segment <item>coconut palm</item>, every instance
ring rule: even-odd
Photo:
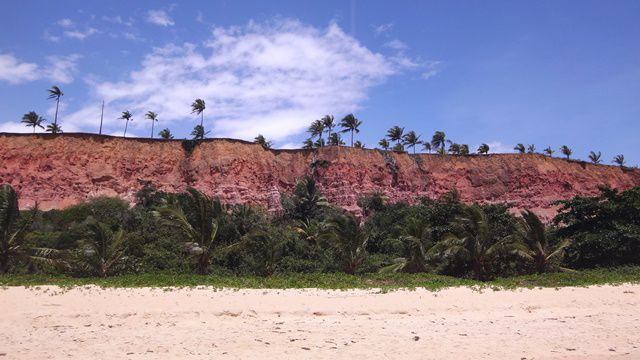
[[[548,156],[552,156],[555,151],[549,146],[550,147],[547,147],[544,151]]]
[[[526,152],[526,149],[524,145],[525,144],[519,143],[514,148],[518,153],[523,154]]]
[[[624,166],[626,162],[624,157],[625,156],[621,154],[614,156],[613,162],[617,164],[621,167],[623,167]]]
[[[389,149],[390,145],[387,139],[385,138],[384,138],[380,140],[378,144],[382,149],[387,150]]]
[[[449,147],[448,152],[454,155],[459,155],[461,151],[461,145],[453,142],[450,142],[450,146]]]
[[[362,123],[363,122],[359,120],[352,114],[347,114],[341,121],[340,125],[343,129],[342,132],[351,132],[351,146],[355,145],[354,144],[354,133],[359,133],[359,127]]]
[[[219,247],[218,232],[219,222],[224,212],[223,204],[218,200],[212,198],[193,188],[188,188],[185,195],[185,203],[184,207],[180,206],[177,202],[169,202],[167,201],[154,212],[155,215],[164,220],[165,224],[177,228],[185,238],[185,248],[196,260],[196,266],[195,271],[199,274],[207,274],[215,249]]]
[[[290,217],[299,220],[308,221],[318,215],[320,211],[329,206],[328,200],[322,194],[319,189],[315,180],[310,176],[306,176],[296,183],[292,196],[283,199],[283,206]]]
[[[54,121],[53,125],[57,125],[57,119],[58,111],[59,107],[60,97],[64,95],[64,94],[59,87],[54,85],[48,90],[49,94],[48,99],[55,99],[56,101],[56,107]]]
[[[204,128],[203,125],[203,113],[206,108],[206,105],[204,100],[200,99],[197,99],[191,104],[192,114],[200,115],[201,119],[200,126]]]
[[[568,146],[564,145],[560,148],[560,149],[562,153],[566,156],[567,159],[569,159],[572,153],[572,151]]]
[[[387,133],[386,137],[390,139],[392,141],[396,141],[396,144],[400,143],[403,137],[404,130],[405,129],[398,126],[394,126],[387,131]]]
[[[369,238],[369,234],[367,230],[360,226],[359,222],[353,215],[347,214],[333,217],[327,221],[325,234],[323,234],[323,238],[333,250],[338,260],[342,263],[343,271],[349,274],[354,274],[363,263],[366,258],[366,246]]]
[[[336,146],[338,146],[345,145],[344,141],[343,141],[341,136],[340,133],[339,133],[333,132],[335,133],[332,133],[329,139],[329,145]]]
[[[438,149],[442,149],[438,152],[440,153],[444,153],[444,150],[446,143],[445,133],[441,131],[436,131],[432,138],[431,143],[432,147]]]
[[[535,144],[531,144],[529,145],[528,145],[527,149],[527,153],[532,154],[534,154],[536,152],[536,148]]]
[[[424,142],[423,143],[423,150],[428,151],[426,152],[431,153],[432,149],[432,146],[430,142],[426,141]]]
[[[116,274],[124,268],[127,257],[125,255],[125,247],[127,239],[127,234],[121,229],[115,232],[111,231],[107,225],[96,222],[90,222],[87,226],[88,230],[84,237],[80,240],[80,248],[72,260],[72,267],[83,273],[96,276],[105,277]]]
[[[517,220],[515,238],[518,242],[512,243],[512,247],[515,249],[515,253],[533,262],[535,268],[538,273],[546,272],[550,270],[551,263],[554,259],[558,259],[563,255],[563,251],[570,243],[568,239],[563,240],[556,242],[552,242],[549,234],[539,217],[529,210],[525,210],[521,212],[522,217]]]
[[[318,140],[321,140],[323,136],[325,127],[324,128],[324,124],[322,120],[316,120],[312,122],[307,131],[311,136],[311,138],[318,136]],[[319,144],[323,142],[318,142]]]
[[[325,115],[321,120],[323,123],[324,127],[327,131],[327,138],[329,139],[331,135],[332,131],[335,126],[334,120],[334,116],[332,115]]]
[[[61,126],[56,124],[48,124],[45,131],[47,132],[51,132],[53,134],[63,133]]]
[[[382,269],[381,272],[398,272],[415,273],[428,271],[428,262],[427,251],[435,244],[432,240],[432,230],[429,223],[423,219],[415,218],[410,218],[402,226],[402,234],[399,238],[405,245],[408,252],[408,256],[403,258],[396,259],[393,264]]]
[[[265,137],[262,135],[260,134],[254,138],[254,143],[261,145],[264,149],[271,149],[272,145],[272,143],[271,141],[267,141]]]
[[[205,135],[209,132],[205,132],[205,131],[204,127],[200,125],[196,125],[192,131],[191,134],[192,135],[194,140],[201,140],[205,138]]]
[[[355,148],[365,148],[364,142],[363,144],[362,142],[358,140],[358,141],[355,142],[353,146]]]
[[[154,132],[154,125],[158,120],[157,118],[158,114],[152,111],[148,111],[145,115],[145,118],[149,120],[151,120],[152,124],[151,134],[151,138],[153,138]]]
[[[478,154],[488,154],[490,149],[488,144],[484,143],[480,145],[477,151]]]
[[[303,149],[313,149],[314,147],[314,143],[312,139],[310,137],[303,142]]]
[[[461,145],[460,146],[460,150],[459,154],[462,155],[469,155],[470,153],[469,145],[467,144],[463,144]]]
[[[596,153],[593,151],[591,151],[589,155],[589,158],[593,164],[599,164],[601,161],[601,152]]]
[[[21,122],[25,124],[28,127],[33,127],[33,133],[35,133],[36,126],[41,128],[44,129],[44,126],[41,124],[46,121],[43,117],[39,116],[36,112],[32,111],[23,115]]]
[[[119,119],[123,119],[126,121],[124,133],[123,137],[126,137],[126,134],[128,126],[129,121],[133,121],[132,116],[132,114],[127,110],[125,111],[124,111]]]
[[[163,139],[167,139],[165,140],[171,139],[175,138],[174,137],[171,133],[169,129],[167,128],[166,128],[162,130],[157,134]]]
[[[420,140],[420,136],[418,135],[413,131],[410,131],[402,137],[404,144],[407,145],[413,149],[413,153],[415,154],[415,147],[423,142]]]

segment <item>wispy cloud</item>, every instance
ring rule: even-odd
[[[39,76],[37,72],[38,68],[38,65],[34,63],[22,62],[11,54],[0,54],[0,80],[5,81],[11,84],[16,84],[36,80]]]
[[[44,78],[61,83],[71,83],[74,79],[74,75],[77,70],[77,62],[81,57],[76,54],[65,56],[51,56],[47,57],[47,64],[43,66],[34,63],[21,61],[11,54],[0,54],[0,81],[5,81],[11,84],[19,84]]]
[[[403,42],[397,39],[395,39],[385,43],[384,46],[395,50],[404,50],[408,48],[406,44]]]
[[[374,28],[374,32],[378,35],[387,34],[393,29],[393,23],[385,23],[387,24],[382,24],[377,26]]]
[[[175,23],[173,19],[163,10],[149,10],[147,14],[146,20],[151,23],[161,26],[173,26]]]
[[[72,27],[74,24],[72,20],[67,18],[63,18],[63,19],[58,20],[57,23],[59,25],[66,28]]]
[[[85,31],[74,29],[76,30],[67,30],[63,32],[63,35],[67,37],[76,39],[81,40],[83,40],[88,37],[97,33],[98,33],[98,30],[94,28],[90,27],[84,30]]]

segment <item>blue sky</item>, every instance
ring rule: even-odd
[[[189,111],[194,98],[203,98],[207,103],[205,126],[211,135],[251,139],[260,132],[274,141],[277,147],[300,146],[308,123],[328,113],[339,118],[352,111],[364,123],[358,138],[372,148],[391,126],[401,125],[429,139],[435,130],[444,130],[449,139],[475,147],[488,142],[494,151],[511,152],[515,143],[536,144],[538,149],[570,145],[576,157],[586,158],[590,150],[602,151],[605,162],[622,152],[631,166],[640,163],[640,1],[290,1],[191,1],[187,2],[133,1],[3,1],[0,22],[0,131],[31,131],[18,123],[23,113],[33,110],[53,121],[53,102],[47,100],[46,90],[55,83],[65,91],[59,121],[65,131],[97,132],[101,101],[105,100],[105,134],[122,134],[124,123],[116,118],[126,108],[135,115],[129,134],[149,137],[150,124],[142,115],[150,109],[159,113],[158,130],[167,127],[179,138],[186,137],[198,120]]]

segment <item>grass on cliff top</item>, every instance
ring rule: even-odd
[[[512,289],[517,288],[583,286],[609,284],[640,283],[640,267],[623,267],[621,268],[588,270],[572,273],[552,273],[520,276],[507,278],[500,278],[492,281],[484,282],[432,274],[367,274],[354,276],[340,273],[332,274],[297,274],[282,276],[263,277],[245,276],[219,276],[211,275],[205,276],[185,274],[141,274],[117,276],[108,278],[77,278],[55,275],[12,275],[0,277],[0,286],[25,286],[54,285],[65,287],[92,285],[103,287],[125,288],[148,287],[183,287],[210,286],[216,288],[255,289],[317,288],[324,289],[361,289],[380,288],[384,290],[424,288],[434,291],[450,287],[462,286],[501,289]]]

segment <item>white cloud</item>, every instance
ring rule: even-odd
[[[129,18],[125,19],[123,18],[119,15],[111,17],[107,16],[103,16],[101,20],[119,25],[124,25],[129,27],[133,26],[133,19],[129,17]]]
[[[487,143],[488,144],[490,149],[490,153],[509,153],[513,152],[513,147],[511,146],[504,145],[502,142],[498,141],[495,141]]]
[[[34,63],[22,62],[16,58],[11,54],[0,54],[0,81],[5,81],[11,84],[16,84],[35,80],[41,76],[37,73],[38,65]]]
[[[173,26],[175,23],[173,19],[163,10],[149,10],[147,14],[146,20],[151,23],[162,26]]]
[[[179,122],[184,124],[184,129],[189,129],[198,121],[190,112],[190,104],[196,97],[206,100],[205,121],[209,129],[213,120],[212,136],[251,139],[260,133],[268,138],[281,142],[304,131],[310,121],[325,113],[343,114],[358,110],[369,89],[391,75],[407,68],[400,63],[368,49],[333,23],[322,29],[308,26],[292,20],[278,20],[265,23],[251,22],[245,26],[214,29],[211,37],[202,48],[193,44],[169,45],[156,49],[145,57],[139,70],[132,72],[126,80],[118,82],[89,82],[95,89],[95,104],[102,99],[106,100],[105,123],[111,130],[120,128],[119,111],[127,109],[133,112],[135,121],[129,126],[133,129],[144,129],[149,125],[141,118],[148,109],[158,112],[162,123]],[[95,119],[96,104],[68,116],[67,121],[82,126],[89,119]]]
[[[428,61],[423,64],[423,66],[425,69],[421,76],[425,80],[430,78],[434,76],[440,72],[442,66],[442,62],[440,61]]]
[[[48,41],[53,42],[57,42],[61,39],[59,38],[61,37],[50,34],[48,30],[45,30],[43,33],[43,38]]]
[[[63,18],[58,21],[57,24],[63,27],[64,27],[68,28],[73,26],[74,24],[72,20],[67,18]]]
[[[67,30],[63,32],[63,35],[67,37],[76,39],[81,40],[83,40],[88,37],[94,34],[98,33],[98,30],[94,28],[90,27],[85,30],[86,31],[76,30]]]
[[[393,24],[391,23],[385,23],[387,24],[382,24],[378,26],[376,26],[374,30],[377,35],[385,34],[389,33],[392,29],[393,28]]]
[[[394,39],[384,44],[384,46],[395,50],[404,50],[408,48],[406,44],[403,42],[397,39]]]
[[[0,54],[0,81],[5,81],[11,84],[17,84],[45,78],[60,83],[69,83],[73,81],[73,76],[77,70],[77,62],[81,56],[75,54],[64,56],[51,56],[47,57],[47,66],[40,66],[36,63],[22,62],[16,58],[11,54]]]

